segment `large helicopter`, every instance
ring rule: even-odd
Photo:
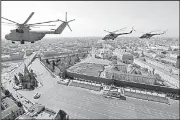
[[[165,34],[167,31],[167,30],[161,33],[152,34],[152,32],[155,32],[153,31],[143,34],[140,38],[142,39],[147,38],[145,39],[150,39],[152,36]]]
[[[116,32],[117,32],[126,28],[127,27],[124,28],[111,32],[104,30],[104,31],[109,33],[109,34],[105,36],[102,40],[107,40],[112,39],[113,40],[119,36],[120,35],[130,34],[134,31],[135,31],[133,27],[132,30],[128,33],[120,33],[116,34]]]
[[[28,24],[27,23],[33,15],[34,13],[33,11],[29,16],[24,23],[20,24],[16,22],[3,17],[0,17],[6,20],[11,22],[12,23],[3,22],[1,23],[5,23],[11,25],[16,25],[17,27],[16,29],[10,30],[10,33],[5,35],[5,39],[7,40],[11,40],[13,44],[14,43],[16,42],[14,41],[20,41],[21,44],[24,44],[25,41],[33,43],[36,41],[40,40],[47,34],[61,34],[63,30],[64,30],[67,25],[71,31],[72,31],[68,23],[74,21],[75,19],[67,21],[67,11],[65,17],[65,21],[61,20],[57,19],[59,20],[52,21],[42,22],[38,23]],[[49,29],[52,31],[31,31],[30,27],[39,26],[56,26],[54,25],[39,25],[41,24],[54,22],[58,22],[59,21],[64,22],[56,29]]]

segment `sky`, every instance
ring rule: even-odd
[[[32,12],[36,12],[29,21],[28,23],[45,22],[51,20],[56,20],[58,19],[65,20],[65,12],[69,13],[67,16],[68,20],[77,19],[69,24],[71,26],[72,32],[66,27],[62,34],[57,36],[68,37],[75,37],[94,36],[98,36],[102,37],[108,34],[102,30],[114,31],[121,28],[127,27],[124,32],[129,32],[134,25],[136,32],[135,32],[127,36],[138,37],[144,33],[152,31],[157,30],[158,33],[164,30],[168,30],[166,34],[162,37],[179,37],[179,1],[1,1],[1,16],[9,19],[19,23],[23,23]],[[1,23],[1,33],[3,37],[7,32],[8,34],[10,30],[16,28],[13,26],[8,26]],[[34,30],[48,30],[56,28],[62,23],[58,22],[56,23],[49,23],[56,26],[51,27],[31,28]],[[4,22],[5,20],[0,19]]]

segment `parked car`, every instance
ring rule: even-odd
[[[25,98],[25,102],[27,103],[30,103],[28,99],[27,101]]]
[[[34,97],[34,99],[38,99],[41,95],[38,93],[36,93]]]

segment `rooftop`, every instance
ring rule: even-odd
[[[78,64],[69,68],[68,70],[72,72],[78,73],[81,74],[89,75],[92,76],[90,75],[94,76],[99,77],[99,73],[103,71],[103,68],[104,66],[100,64],[88,63],[82,63]]]
[[[45,108],[45,106],[41,105],[36,103],[35,105],[30,107],[29,109],[30,113],[31,118],[32,117],[38,114],[44,110]]]
[[[2,118],[4,118],[10,114],[12,114],[12,112],[15,112],[20,109],[15,103],[13,100],[7,97],[8,98],[4,98],[1,102],[2,102],[1,105],[3,105],[5,108],[6,109],[1,112],[2,114]]]
[[[112,62],[111,61],[104,59],[99,59],[92,57],[88,57],[82,62],[85,63],[92,63],[104,65],[108,65]]]

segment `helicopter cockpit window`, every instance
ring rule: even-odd
[[[21,29],[16,29],[16,32],[19,33],[23,33],[25,32]]]

